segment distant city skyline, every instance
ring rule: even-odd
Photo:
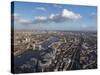
[[[21,2],[15,1],[14,4],[14,12],[11,13],[14,18],[14,27],[15,31],[17,29],[24,30],[22,29],[33,30],[69,30],[67,31],[71,30],[76,31],[82,30],[80,31],[97,31],[97,7],[95,6],[85,6],[75,5],[63,4],[59,4],[43,3],[27,2]]]

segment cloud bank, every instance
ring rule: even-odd
[[[37,16],[33,18],[35,19],[32,20],[24,19],[19,16],[21,15],[16,14],[12,16],[14,16],[14,20],[20,24],[25,25],[39,24],[42,23],[61,23],[67,21],[71,21],[80,19],[82,16],[80,14],[76,13],[73,12],[67,9],[64,9],[60,12],[62,13],[53,14],[55,13],[50,14],[47,18],[47,16]],[[37,8],[40,9],[45,10],[42,8]]]
[[[64,10],[60,13],[56,14],[52,14],[48,17],[40,16],[34,18],[34,23],[46,23],[51,22],[58,23],[70,20],[77,20],[81,18],[81,15],[73,12],[66,9],[62,9]]]
[[[42,7],[38,7],[34,9],[37,10],[46,11],[46,8]]]

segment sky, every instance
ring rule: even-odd
[[[11,10],[12,10],[11,14],[13,18],[14,24],[14,29],[19,29],[36,30],[69,30],[73,31],[71,30],[78,31],[80,30],[85,31],[96,31],[97,29],[97,7],[95,6],[84,6],[76,5],[60,4],[56,4],[44,3],[24,2],[20,2],[16,1],[18,2],[14,2],[14,6],[12,4]],[[14,11],[13,8],[14,7]]]

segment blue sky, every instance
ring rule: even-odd
[[[87,31],[85,30],[89,31],[93,31],[97,30],[97,7],[93,6],[85,6],[73,5],[61,4],[57,4],[41,3],[25,2],[14,2],[14,13],[13,11],[12,16],[14,16],[14,28],[16,29],[20,29],[37,30],[76,30],[76,31],[78,30]]]

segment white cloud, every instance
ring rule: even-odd
[[[12,14],[13,19],[12,17],[13,20],[15,20],[13,21],[22,25],[31,25],[33,22],[30,20],[22,18],[21,17],[20,15],[15,13],[16,14]]]
[[[34,18],[36,21],[36,19],[39,20],[46,20],[48,18],[44,16],[39,16]]]
[[[42,7],[38,7],[34,9],[39,10],[46,11],[46,8]]]
[[[73,12],[66,9],[63,9],[61,13],[54,14],[50,14],[49,17],[42,16],[38,16],[34,18],[34,20],[35,18],[34,23],[41,23],[39,22],[44,23],[53,22],[58,23],[70,20],[72,21],[73,20],[77,20],[81,18],[81,15]]]
[[[77,20],[77,19],[81,18],[80,14],[77,14],[73,12],[66,9],[65,8],[62,12],[62,17],[64,17],[68,19],[73,19]]]
[[[31,25],[33,22],[30,20],[20,18],[18,22],[23,25]]]
[[[56,14],[52,14],[48,17],[51,19],[53,19],[55,15]]]

